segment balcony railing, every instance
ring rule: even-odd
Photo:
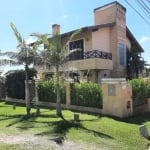
[[[68,56],[67,57],[68,62],[69,61],[74,60],[78,60],[85,59],[96,58],[105,59],[112,60],[112,53],[105,52],[98,50],[94,50],[85,52],[81,51],[77,51],[72,53]]]

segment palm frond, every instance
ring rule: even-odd
[[[75,31],[75,33],[74,31],[70,37],[69,41],[73,40],[77,35],[81,33],[82,29],[79,29]]]
[[[10,22],[10,25],[16,37],[19,44],[23,42],[23,39],[21,35],[18,31],[16,27],[13,23],[14,22]]]
[[[38,33],[34,32],[35,33],[30,34],[30,36],[33,36],[37,38],[38,40],[33,44],[35,48],[38,48],[40,44],[44,44],[45,49],[50,49],[49,35],[51,35],[47,33],[43,34]]]
[[[43,35],[47,37],[51,34],[46,33],[44,34],[43,34],[36,32],[34,32],[29,35],[32,36],[36,37],[40,39],[42,36],[43,38]]]

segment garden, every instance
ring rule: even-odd
[[[96,115],[92,115],[84,113],[79,113],[81,121],[77,122],[73,120],[73,116],[74,112],[66,110],[63,110],[63,117],[58,117],[53,109],[41,109],[41,114],[37,116],[34,108],[32,109],[31,116],[24,115],[25,113],[25,107],[17,105],[15,110],[13,109],[13,105],[0,102],[0,149],[14,150],[35,149],[41,149],[46,150],[51,149],[55,150],[60,149],[81,149],[110,150],[114,150],[118,149],[125,150],[141,150],[146,148],[148,141],[140,136],[139,131],[139,125],[145,123],[149,129],[150,127],[150,122],[149,113],[143,115],[121,120],[117,118],[112,118],[104,116]],[[58,137],[63,137],[63,139],[60,143],[56,141]]]
[[[79,121],[74,121],[74,115],[76,112],[68,110],[62,109],[62,116],[58,116],[55,111],[55,109],[40,107],[40,114],[36,114],[36,106],[32,106],[31,113],[28,117],[25,111],[25,106],[20,104],[15,104],[16,107],[14,109],[14,103],[0,102],[0,149],[13,149],[17,150],[32,149],[41,149],[45,150],[52,149],[69,149],[84,149],[88,150],[92,149],[97,150],[114,150],[118,149],[125,150],[138,150],[145,149],[149,142],[140,135],[139,131],[139,127],[141,124],[145,124],[149,130],[150,126],[149,112],[144,114],[124,119],[122,119],[100,115],[94,115],[86,113],[78,112],[80,118]],[[100,85],[93,83],[75,83],[71,84],[72,98],[71,103],[76,105],[89,107],[91,105],[96,108],[97,106],[102,107],[103,100],[102,99],[103,95],[101,90]],[[144,79],[134,79],[128,82],[132,85],[133,95],[132,95],[134,105],[140,105],[146,102],[147,98],[149,98],[150,91],[150,87],[148,82]],[[56,102],[56,85],[54,80],[43,80],[38,83],[39,101],[47,101]],[[65,103],[65,92],[62,85],[60,94],[61,92],[62,103]],[[16,90],[15,87],[9,89],[10,83],[7,88],[13,93],[16,93],[11,90]],[[21,78],[21,81],[17,81],[22,83],[24,79]],[[60,138],[61,139],[59,142],[56,140]],[[11,76],[15,77],[12,74],[8,76]],[[93,98],[93,101],[90,99]]]

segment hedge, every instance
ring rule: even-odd
[[[71,105],[77,105],[81,106],[90,107],[102,108],[102,90],[100,85],[95,83],[89,82],[91,83],[75,83],[71,84]]]
[[[147,81],[147,80],[140,78],[138,79],[133,79],[128,82],[132,85],[132,92],[133,106],[136,106],[147,102],[147,99],[150,98],[150,85]]]
[[[56,96],[57,98],[56,91],[56,85],[54,80],[42,80],[38,82],[38,95],[39,101],[49,102],[56,103]],[[64,104],[66,103],[66,96],[65,87],[60,87],[60,93],[61,103]]]
[[[5,85],[8,98],[9,97],[19,99],[25,99],[25,71],[23,70],[15,70],[13,71],[9,71],[6,75],[6,80]],[[31,80],[33,77],[34,76],[36,75],[37,71],[34,69],[30,69],[29,72],[29,79]],[[35,93],[32,92],[30,96],[32,97],[30,98],[34,97],[31,95]]]

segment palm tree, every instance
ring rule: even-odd
[[[29,66],[34,63],[36,63],[37,60],[40,61],[40,58],[37,52],[37,48],[36,45],[31,44],[27,44],[24,39],[18,31],[14,24],[11,21],[10,25],[15,35],[18,42],[18,46],[17,47],[18,51],[16,52],[6,52],[5,54],[9,56],[12,60],[12,62],[18,65],[24,65],[25,69],[25,74],[26,78],[25,85],[25,93],[26,109],[27,115],[30,115],[31,106],[30,99],[29,82],[29,76],[28,74],[29,70]],[[37,58],[38,56],[38,60]]]
[[[34,33],[30,35],[38,38],[36,45],[38,45],[42,43],[44,44],[45,58],[45,65],[52,66],[54,66],[56,70],[56,89],[57,93],[56,102],[56,114],[59,116],[63,115],[62,114],[61,108],[60,91],[60,82],[59,84],[60,76],[60,66],[64,64],[67,56],[71,53],[81,49],[78,49],[70,52],[68,52],[68,45],[69,41],[73,39],[76,35],[80,33],[80,30],[77,30],[71,35],[69,40],[63,47],[61,44],[61,35],[58,33],[53,34],[51,38],[49,38],[49,35],[51,34],[44,34]]]

